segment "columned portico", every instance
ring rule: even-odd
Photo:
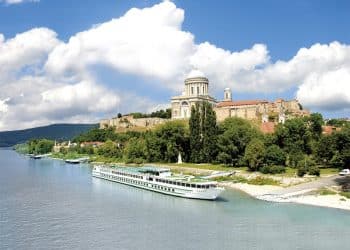
[[[191,107],[200,102],[206,101],[214,105],[217,102],[214,98],[208,95],[209,85],[209,80],[205,77],[203,73],[198,70],[192,70],[184,82],[185,84],[185,89],[184,93],[180,96],[176,96],[171,99],[172,113],[172,119],[186,119],[190,118],[191,112]]]

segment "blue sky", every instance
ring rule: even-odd
[[[315,43],[328,43],[336,40],[347,44],[350,39],[350,32],[345,32],[350,24],[350,2],[336,0],[332,1],[316,0],[303,1],[271,0],[258,1],[254,0],[216,1],[205,0],[201,1],[175,0],[176,5],[185,10],[186,14],[184,29],[192,32],[196,37],[196,42],[210,41],[220,47],[234,51],[244,49],[258,42],[268,44],[273,59],[290,59],[300,47],[308,47]],[[60,39],[65,40],[76,33],[89,28],[93,25],[121,16],[132,7],[142,8],[151,6],[161,1],[119,0],[105,0],[101,1],[93,0],[76,1],[62,0],[58,1],[48,0],[41,0],[40,3],[27,3],[12,5],[1,4],[0,13],[0,30],[7,38],[35,27],[47,27],[56,31]]]
[[[0,80],[0,126],[0,130],[12,128],[18,121],[8,115],[9,111],[23,112],[24,104],[19,101],[19,96],[31,96],[30,100],[35,99],[31,92],[25,93],[27,88],[40,86],[41,96],[47,103],[57,103],[58,93],[72,92],[71,97],[79,101],[77,87],[84,86],[87,90],[97,88],[99,93],[109,93],[108,98],[96,108],[84,106],[85,97],[81,97],[81,104],[66,98],[69,105],[59,104],[53,110],[67,114],[63,121],[90,121],[119,112],[146,111],[154,106],[167,104],[171,96],[182,91],[181,81],[192,67],[198,68],[207,75],[211,83],[212,94],[220,100],[224,86],[232,87],[234,99],[253,99],[297,98],[313,111],[319,111],[328,117],[349,116],[350,94],[342,93],[349,91],[350,39],[350,1],[300,1],[267,0],[263,1],[207,1],[174,0],[171,4],[165,4],[160,1],[142,0],[128,1],[115,0],[55,1],[51,0],[29,1],[9,5],[5,0],[0,2],[0,32],[3,36],[3,50],[7,53],[2,62],[23,60],[28,58],[27,52],[20,56],[8,50],[11,39],[20,44],[31,40],[27,38],[12,39],[18,34],[23,34],[41,26],[48,29],[35,32],[29,36],[43,37],[43,33],[52,43],[43,44],[44,49],[38,49],[38,55],[30,55],[30,59],[21,69],[6,67],[5,78]],[[139,71],[129,68],[133,61],[125,55],[118,59],[121,48],[117,46],[122,32],[128,32],[128,22],[135,23],[135,33],[140,32],[136,29],[157,14],[161,16],[155,22],[160,31],[165,27],[171,26],[173,39],[163,38],[161,33],[156,33],[154,40],[145,41],[145,52],[138,48],[127,47],[134,55],[141,52],[147,54],[147,47],[163,53],[158,56],[143,55],[136,60],[140,67]],[[131,8],[137,8],[141,11],[128,19],[123,25],[116,22],[100,38],[107,41],[86,45],[88,41],[99,38],[91,29],[97,24],[107,24],[113,19],[125,17]],[[47,110],[38,108],[33,117],[25,117],[22,123],[28,126],[61,121]],[[66,58],[69,53],[76,53],[74,44],[69,40],[73,37],[80,41],[79,49],[83,51],[78,56]],[[189,59],[174,58],[175,64],[162,56],[173,53]],[[168,77],[159,69],[153,70],[148,64],[170,71]],[[142,17],[145,8],[151,9],[152,15]],[[77,35],[80,31],[88,33],[89,40],[83,36]],[[157,31],[146,25],[143,30]],[[164,51],[155,47],[160,45],[165,45]],[[58,47],[67,52],[60,54]],[[129,103],[128,98],[138,99]],[[166,13],[166,18],[161,17],[162,12]],[[31,43],[28,50],[34,51]],[[111,51],[119,52],[112,56]],[[174,20],[170,25],[167,20]],[[57,66],[62,62],[62,69]],[[114,48],[100,48],[106,46]],[[0,68],[2,60],[0,54]],[[123,40],[121,44],[129,41]]]

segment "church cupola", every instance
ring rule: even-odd
[[[208,94],[208,88],[209,82],[208,80],[202,72],[198,70],[192,70],[189,74],[185,80],[185,94],[188,96],[207,96]]]

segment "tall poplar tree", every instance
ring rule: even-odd
[[[212,108],[211,104],[207,102],[203,102],[199,104],[197,103],[195,107],[192,107],[191,113],[190,124],[190,141],[191,157],[191,161],[196,163],[205,162],[212,162],[216,157],[217,152],[216,147],[217,136],[217,132],[216,115]]]
[[[201,155],[202,159],[200,159],[204,162],[212,162],[216,158],[217,150],[217,138],[218,132],[215,112],[212,107],[212,106],[209,102],[205,102],[201,105],[203,105],[202,114],[201,112],[202,120],[202,151]]]
[[[199,104],[196,104],[196,107],[192,106],[191,111],[191,116],[189,121],[190,133],[190,161],[195,163],[199,163],[200,161],[201,155],[201,147],[202,149],[201,142],[201,133],[200,122],[201,124],[200,117],[200,113]]]

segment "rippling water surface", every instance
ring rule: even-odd
[[[91,168],[87,165],[69,165],[61,161],[48,159],[34,160],[20,155],[10,150],[0,150],[0,249],[270,249],[349,249],[350,212],[340,210],[289,204],[277,204],[255,200],[239,192],[225,191],[218,201],[201,201],[172,197],[91,177]]]

